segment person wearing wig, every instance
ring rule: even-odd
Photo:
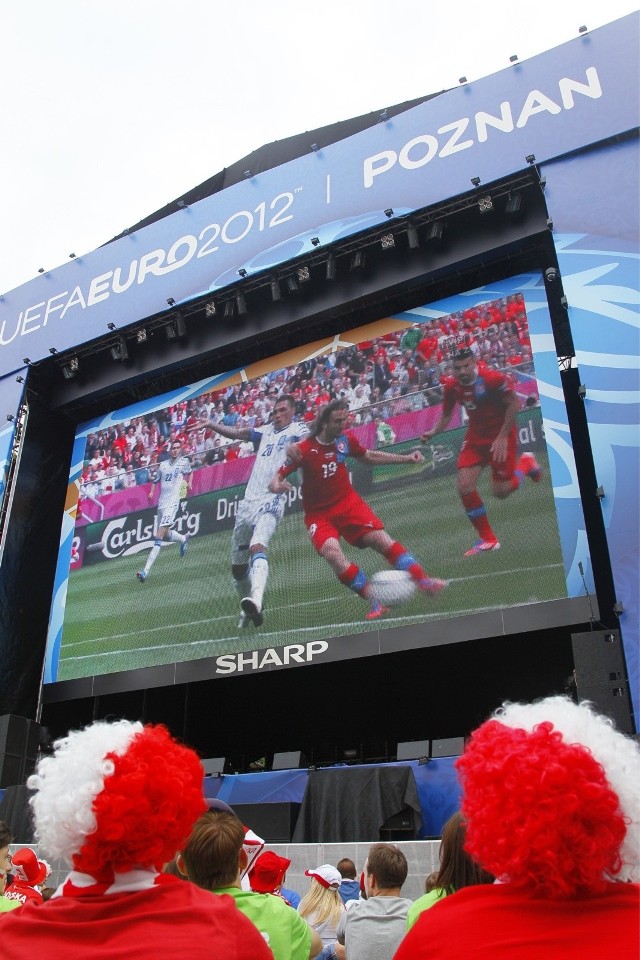
[[[466,852],[500,881],[493,885],[469,886],[422,914],[402,942],[393,960],[556,960],[628,960],[639,957],[640,903],[640,751],[634,741],[615,730],[611,721],[596,713],[589,703],[576,704],[565,697],[550,697],[533,704],[506,704],[474,732],[457,764],[463,788],[462,812],[466,822]]]
[[[479,867],[464,850],[465,826],[461,813],[458,811],[449,818],[443,828],[439,853],[440,867],[436,874],[430,890],[412,904],[407,913],[407,930],[413,926],[421,913],[449,895],[467,886],[494,882],[493,875]]]
[[[27,954],[57,960],[80,956],[85,960],[114,960],[126,957],[153,960],[171,953],[220,960],[269,960],[272,955],[256,928],[236,909],[232,899],[213,899],[203,890],[160,872],[188,837],[192,824],[206,807],[203,795],[203,769],[196,752],[176,742],[165,728],[121,720],[114,723],[98,722],[55,743],[53,755],[42,758],[26,785],[35,792],[30,801],[39,848],[52,858],[65,860],[72,870],[47,903],[28,903],[2,919],[2,957],[17,960]]]
[[[473,733],[457,765],[463,789],[462,812],[466,822],[465,849],[474,860],[499,879],[497,884],[467,887],[421,915],[396,952],[394,960],[540,960],[605,960],[638,957],[640,920],[640,751],[632,739],[623,735],[587,703],[577,704],[565,697],[550,697],[532,704],[508,703]]]

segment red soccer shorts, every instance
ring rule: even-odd
[[[339,539],[343,538],[352,545],[362,547],[361,539],[372,531],[384,529],[384,524],[363,499],[353,492],[349,497],[332,506],[321,511],[317,509],[309,512],[305,516],[305,521],[313,547],[319,552],[326,541],[331,538]]]
[[[458,457],[457,464],[457,469],[479,466],[491,466],[492,478],[496,481],[505,481],[511,479],[515,470],[517,459],[517,448],[516,431],[514,427],[510,432],[507,441],[507,456],[505,460],[499,463],[494,461],[491,452],[491,447],[493,440],[478,439],[467,433]]]

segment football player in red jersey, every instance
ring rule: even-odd
[[[371,464],[423,463],[424,458],[420,451],[402,454],[364,448],[355,435],[346,429],[350,408],[346,400],[337,399],[326,405],[319,413],[311,428],[309,437],[290,445],[286,462],[276,473],[270,484],[271,492],[280,493],[293,489],[285,477],[300,468],[302,479],[302,495],[305,521],[313,546],[329,564],[342,583],[369,602],[370,607],[365,619],[374,619],[389,611],[371,596],[369,580],[358,565],[349,561],[340,546],[340,537],[355,546],[372,548],[384,556],[388,563],[396,569],[407,571],[420,589],[427,593],[436,594],[446,586],[446,581],[430,577],[410,552],[384,530],[384,524],[352,487],[345,461],[350,456]]]
[[[521,404],[509,376],[486,366],[483,362],[477,362],[470,348],[458,349],[453,361],[453,377],[443,377],[444,395],[441,416],[433,428],[421,435],[423,444],[446,428],[458,403],[464,407],[468,416],[468,426],[457,463],[457,489],[466,512],[478,535],[478,539],[464,556],[472,556],[499,548],[500,544],[488,520],[484,503],[477,490],[477,483],[483,469],[490,465],[492,473],[492,493],[501,500],[519,488],[523,478],[528,475],[535,483],[541,479],[541,469],[532,453],[523,453],[517,460],[516,417]]]

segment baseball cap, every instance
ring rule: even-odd
[[[314,869],[305,870],[305,875],[316,880],[324,887],[337,889],[341,883],[342,877],[338,870],[333,866],[328,864],[324,864]]]
[[[292,860],[280,856],[272,851],[264,851],[256,860],[250,874],[251,889],[255,892],[264,893],[271,893],[280,885]]]

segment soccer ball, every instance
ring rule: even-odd
[[[385,606],[393,606],[407,602],[413,595],[417,589],[414,581],[408,572],[395,570],[386,570],[375,573],[370,579],[371,593],[373,599]]]

